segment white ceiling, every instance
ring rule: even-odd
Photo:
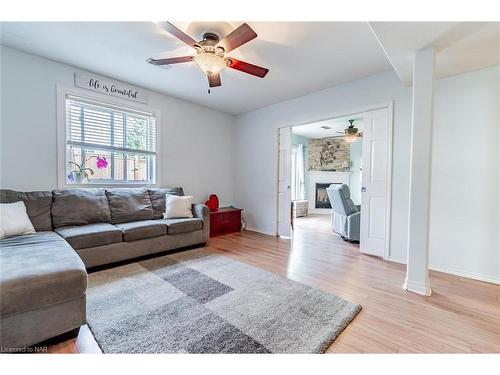
[[[434,46],[436,51],[436,63],[435,70],[437,79],[484,68],[500,64],[500,22],[371,22],[370,25],[379,40],[396,72],[402,81],[408,85],[412,85],[413,71],[413,58],[415,51],[430,46]]]
[[[292,134],[299,135],[311,139],[320,139],[330,137],[342,136],[345,130],[349,124],[349,120],[355,120],[353,124],[362,132],[362,115],[353,115],[344,117],[326,120],[318,122],[292,127]],[[321,126],[327,126],[331,129],[325,129]]]
[[[165,70],[145,62],[148,57],[157,58],[190,55],[195,51],[151,22],[23,22],[6,23],[2,25],[2,44],[163,93],[233,114],[237,114],[391,69],[391,66],[367,22],[250,22],[250,26],[257,32],[258,37],[228,55],[270,69],[264,80],[230,69],[221,72],[222,87],[213,89],[211,95],[207,93],[207,79],[194,63],[179,64]],[[242,23],[238,22],[203,22],[173,23],[195,39],[200,40],[204,32],[211,31],[224,36]]]

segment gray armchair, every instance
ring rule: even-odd
[[[350,192],[349,187],[345,184],[340,185],[338,184],[333,184],[326,188],[332,208],[332,223],[333,231],[341,235],[342,238],[349,241],[359,241],[360,237],[360,206],[356,206],[350,197]]]

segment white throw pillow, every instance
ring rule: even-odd
[[[166,194],[165,207],[165,211],[163,215],[164,219],[181,218],[193,218],[192,209],[193,196],[181,196]]]
[[[0,239],[8,237],[28,234],[36,232],[28,216],[26,207],[23,201],[12,203],[0,203]]]

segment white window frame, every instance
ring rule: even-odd
[[[162,159],[161,146],[161,115],[160,110],[144,105],[123,99],[116,98],[82,89],[57,85],[56,90],[57,122],[57,182],[58,188],[89,187],[156,187],[161,185],[162,178],[160,164]],[[128,108],[133,110],[152,113],[156,119],[156,150],[155,173],[155,183],[144,182],[124,183],[96,182],[80,184],[68,183],[67,179],[66,160],[66,119],[65,115],[66,107],[65,103],[67,95],[74,96],[89,100],[97,101],[106,104]]]

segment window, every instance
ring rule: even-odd
[[[101,183],[120,184],[154,184],[156,180],[156,119],[154,114],[102,103],[70,95],[65,95],[65,118],[66,178],[68,184],[97,184]]]

